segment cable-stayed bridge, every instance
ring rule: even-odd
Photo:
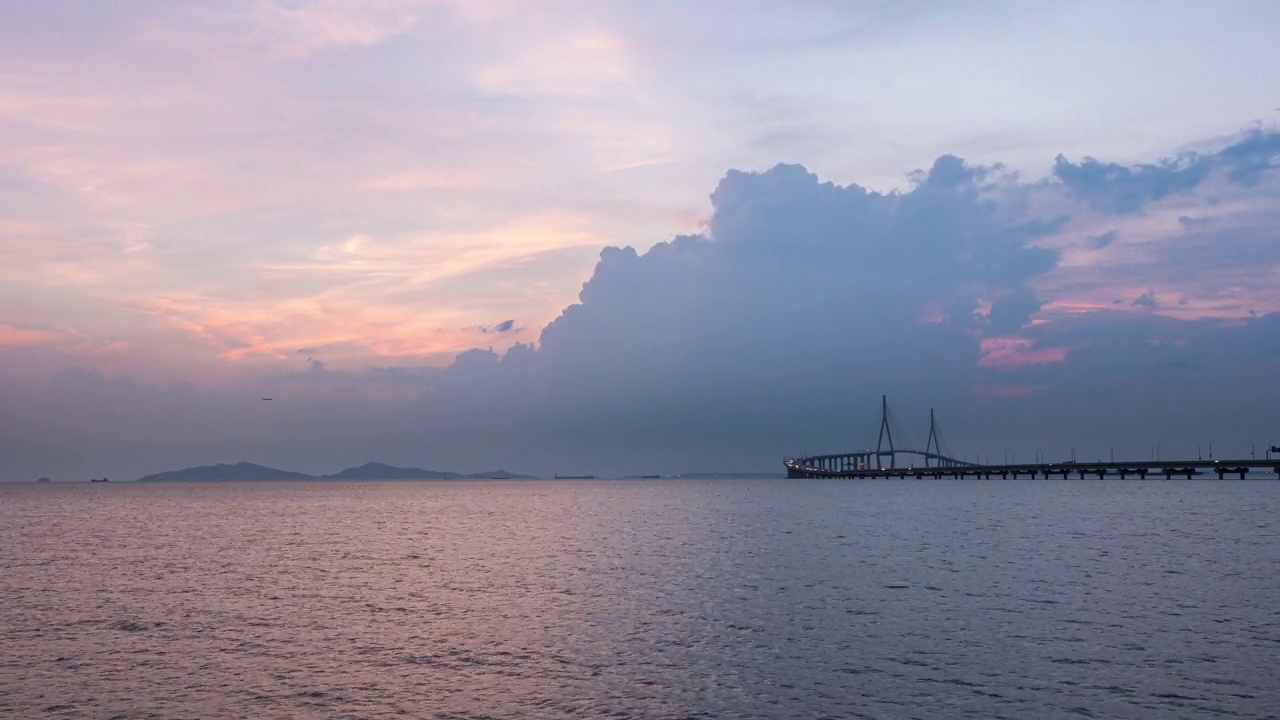
[[[1250,472],[1273,472],[1280,477],[1280,455],[1272,458],[1270,450],[1265,460],[1250,459],[1226,460],[1150,460],[1110,462],[1088,462],[980,464],[954,458],[944,444],[932,409],[930,415],[929,437],[923,450],[894,446],[894,430],[901,439],[904,435],[890,412],[886,397],[882,396],[881,422],[875,450],[791,457],[784,460],[788,478],[842,478],[859,479],[882,478],[1009,478],[1094,477],[1145,478],[1149,475],[1190,478],[1199,474],[1216,474],[1219,480],[1230,474],[1242,479]],[[1271,448],[1278,453],[1280,448]]]

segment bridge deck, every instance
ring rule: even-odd
[[[1126,478],[1131,476],[1144,478],[1148,475],[1171,477],[1190,477],[1200,474],[1243,477],[1250,472],[1273,472],[1280,476],[1280,458],[1263,459],[1136,461],[1096,463],[1031,463],[982,465],[955,461],[946,465],[916,465],[904,467],[873,467],[869,465],[847,464],[843,459],[852,457],[865,458],[869,453],[856,453],[844,455],[824,455],[790,459],[785,462],[789,478],[914,478],[1019,477],[1117,477]]]
[[[942,454],[943,448],[934,413],[930,410],[929,440],[924,451],[895,448],[887,396],[881,396],[881,427],[875,451],[868,449],[861,452],[809,455],[785,459],[784,463],[789,478],[865,478],[946,477],[953,478],[976,477],[1068,477],[1075,475],[1081,478],[1116,476],[1121,477],[1154,475],[1191,477],[1198,474],[1236,475],[1243,479],[1249,472],[1273,472],[1280,477],[1280,447],[1272,447],[1264,460],[1250,459],[1216,460],[1155,460],[1147,461],[984,464],[971,463]]]

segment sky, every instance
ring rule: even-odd
[[[923,446],[932,407],[956,457],[1152,456],[1247,456],[1280,438],[1280,4],[1265,1],[725,1],[281,0],[53,0],[0,4],[0,480],[126,478],[180,467],[241,460],[319,474],[371,460],[443,470],[611,475],[780,469],[784,455],[858,450],[875,442],[882,394],[915,444]]]

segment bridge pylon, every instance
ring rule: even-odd
[[[926,456],[925,460],[926,466],[929,466],[929,460],[928,453],[933,452],[937,455],[941,455],[940,445],[937,437],[935,416],[933,407],[930,410],[930,427],[928,439],[926,445]],[[938,465],[941,466],[941,461],[938,461]]]
[[[894,447],[890,426],[888,420],[887,395],[882,395],[882,421],[879,434],[876,453],[878,466],[883,467],[882,458],[882,443],[887,435],[889,445],[890,463],[890,468],[896,468],[896,454]]]

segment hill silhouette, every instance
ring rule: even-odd
[[[348,468],[333,474],[321,476],[322,479],[341,480],[385,480],[408,479],[447,479],[461,477],[456,473],[427,470],[419,468],[407,468],[397,467],[375,462],[368,462],[360,466]]]
[[[467,474],[463,474],[447,471],[436,471],[413,467],[407,468],[397,467],[375,462],[368,462],[363,465],[346,469],[337,473],[321,476],[322,479],[333,480],[380,480],[427,479],[537,479],[533,476],[516,474],[503,470],[498,470]]]
[[[314,479],[309,475],[244,462],[233,464],[222,463],[210,466],[202,466],[152,474],[140,478],[137,482],[191,482],[214,481],[297,481]]]
[[[500,470],[468,474],[412,468],[397,467],[375,462],[368,462],[360,466],[348,468],[336,473],[316,476],[244,462],[233,464],[221,464],[195,467],[152,474],[141,478],[137,482],[197,482],[242,481],[375,480],[433,480],[456,479],[535,479],[534,476],[522,475]]]

